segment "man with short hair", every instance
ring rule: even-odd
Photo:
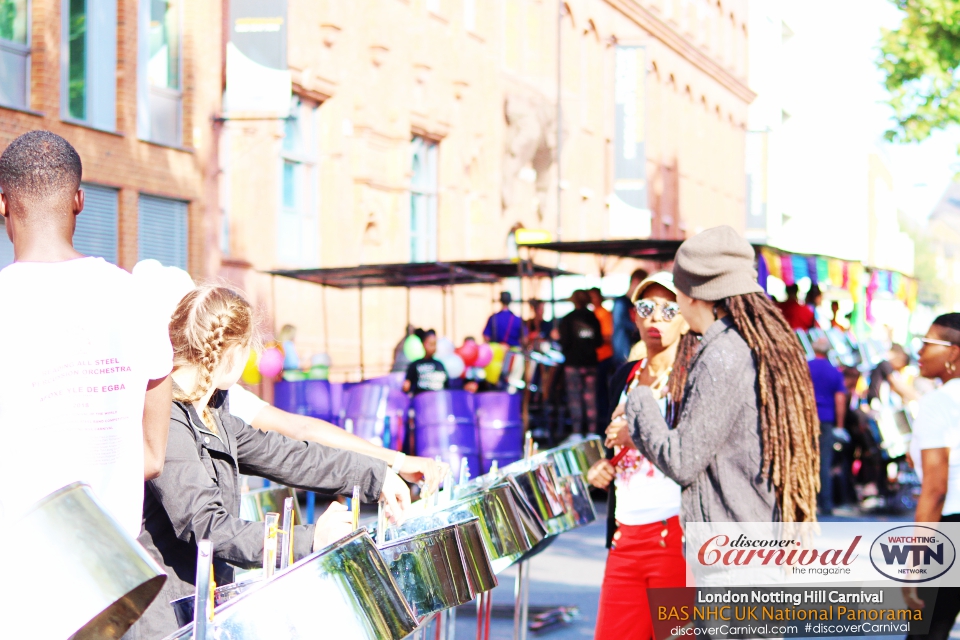
[[[501,343],[513,347],[520,347],[522,338],[522,320],[510,310],[509,306],[512,301],[512,296],[507,290],[500,293],[501,310],[489,317],[482,334],[488,343]]]
[[[631,348],[641,339],[633,315],[633,304],[630,300],[630,297],[639,284],[648,277],[649,273],[643,269],[636,269],[631,275],[628,289],[626,294],[615,299],[612,313],[614,326],[613,336],[611,342],[614,352],[613,370],[628,361]]]
[[[820,423],[820,479],[821,485],[818,501],[821,515],[831,515],[833,510],[833,469],[835,439],[833,431],[836,427],[843,427],[846,414],[846,388],[843,374],[827,359],[831,346],[829,340],[824,336],[820,336],[812,343],[815,359],[808,362],[816,400],[818,416]]]
[[[576,290],[571,297],[575,309],[561,320],[559,325],[560,341],[565,359],[564,367],[568,409],[571,417],[573,440],[582,439],[584,435],[597,433],[596,377],[597,349],[602,343],[601,327],[595,315],[588,309],[589,295],[585,290]]]
[[[135,538],[140,533],[144,480],[157,477],[163,468],[170,414],[172,352],[166,324],[150,312],[149,293],[137,290],[131,274],[99,258],[87,257],[77,252],[72,243],[77,217],[83,211],[82,164],[78,154],[66,140],[48,131],[32,131],[15,139],[0,156],[0,213],[5,219],[7,233],[14,246],[15,263],[0,271],[0,299],[4,300],[3,338],[0,342],[0,456],[0,485],[18,489],[3,495],[5,515],[14,519],[33,503],[69,483],[80,481],[89,484],[107,511]]]
[[[429,391],[440,391],[448,387],[449,376],[442,362],[434,358],[437,346],[436,332],[432,329],[423,332],[421,339],[424,349],[424,357],[412,362],[408,366],[402,390],[415,396],[421,393]]]

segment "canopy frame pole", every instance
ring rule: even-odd
[[[324,349],[329,356],[329,339],[328,316],[327,307],[326,290],[327,288],[325,284],[321,284],[322,310],[323,317]]]
[[[364,325],[363,306],[363,284],[361,279],[358,289],[359,295],[359,346],[360,368],[360,379],[361,381],[365,379],[364,355]]]
[[[456,314],[455,283],[455,267],[451,264],[449,272],[449,285],[451,301],[451,330],[449,334],[449,337],[455,345],[457,341],[456,334]]]
[[[405,334],[409,336],[409,330],[411,322],[411,317],[410,313],[411,307],[411,290],[409,286],[406,289],[406,324],[404,330]]]

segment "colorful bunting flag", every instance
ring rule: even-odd
[[[809,277],[808,268],[808,264],[805,256],[797,255],[793,255],[791,258],[791,262],[793,273],[794,282],[795,282],[803,278]]]
[[[781,278],[787,286],[795,283],[795,280],[793,272],[793,265],[791,256],[784,254],[780,255],[781,274]]]
[[[815,259],[817,278],[817,282],[820,283],[831,284],[831,280],[828,260],[822,257],[816,257]]]

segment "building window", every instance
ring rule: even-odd
[[[437,163],[438,149],[437,143],[415,135],[412,141],[412,169],[410,211],[410,242],[412,262],[428,262],[437,260],[437,211],[438,189],[438,167]]]
[[[182,201],[156,197],[141,194],[139,198],[138,215],[138,260],[155,259],[167,266],[174,266],[184,269],[188,267],[188,216],[187,203]]]
[[[97,128],[111,131],[115,129],[117,22],[116,0],[62,0],[61,114],[64,119],[82,122]],[[0,1],[0,14],[4,3]]]
[[[0,78],[4,78],[0,85],[0,104],[24,109],[29,107],[30,34],[29,7],[29,0],[3,0],[0,4]]]
[[[82,184],[85,196],[84,210],[78,216],[73,241],[76,250],[85,255],[103,258],[107,261],[116,264],[118,260],[118,193],[116,189],[87,184]]]
[[[180,146],[182,138],[182,107],[181,16],[180,3],[176,0],[140,0],[140,47],[138,85],[138,133],[140,138],[173,146]]]
[[[316,191],[316,146],[315,125],[317,108],[315,104],[304,103],[295,97],[290,110],[291,116],[284,121],[284,135],[281,154],[281,168],[280,213],[278,217],[277,255],[280,262],[291,265],[316,266],[319,262],[319,230]]]

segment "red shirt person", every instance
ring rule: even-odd
[[[795,283],[786,287],[787,299],[778,305],[781,312],[787,321],[790,327],[795,330],[800,329],[807,330],[812,329],[815,325],[815,316],[812,309],[798,301],[798,287]]]

